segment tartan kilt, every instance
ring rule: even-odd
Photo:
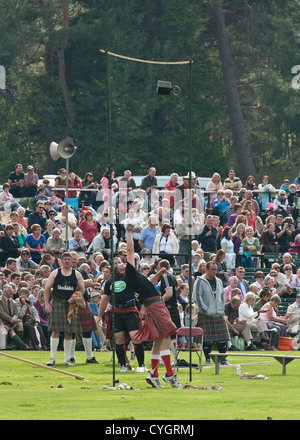
[[[223,315],[215,317],[207,316],[198,312],[198,322],[197,326],[204,330],[204,342],[226,341],[230,338],[225,320]]]
[[[170,314],[164,302],[160,302],[149,305],[145,310],[145,317],[141,329],[134,334],[134,339],[141,342],[146,341],[153,341],[158,338],[171,337],[177,333],[177,328],[171,319]]]
[[[85,308],[79,307],[78,310],[78,318],[80,322],[82,330],[82,333],[88,332],[92,332],[97,330],[97,328],[93,313],[87,301],[85,300],[84,299],[86,306]]]
[[[170,314],[170,316],[173,322],[177,328],[180,328],[181,326],[180,318],[178,309],[177,304],[175,305],[166,306]]]
[[[70,303],[66,299],[65,301],[61,300],[54,299],[51,303],[52,311],[49,315],[48,330],[53,331],[73,333],[81,333],[81,326],[79,318],[71,320],[71,323],[68,322],[67,317]]]

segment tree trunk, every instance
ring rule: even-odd
[[[66,45],[67,47],[68,38],[64,37],[60,43],[57,49],[58,68],[61,87],[65,105],[66,115],[67,121],[69,128],[73,131],[75,126],[76,118],[71,95],[68,86],[66,79],[65,53]],[[65,29],[69,27],[69,15],[68,0],[61,0],[62,5],[63,9],[64,27]],[[69,131],[67,128],[67,132]]]
[[[243,182],[246,180],[249,175],[253,175],[257,182],[257,175],[251,154],[247,138],[238,92],[230,48],[229,40],[227,34],[224,13],[222,6],[222,0],[215,0],[215,17],[216,33],[223,73],[223,77],[226,90],[227,102],[230,118],[233,138],[233,142],[236,153],[240,176]]]

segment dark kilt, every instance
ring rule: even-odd
[[[78,317],[80,321],[82,330],[82,333],[91,332],[92,332],[97,330],[97,328],[94,316],[90,307],[87,301],[85,300],[86,307],[85,308],[79,307],[78,310]]]
[[[178,309],[177,304],[175,305],[168,305],[166,306],[170,314],[170,316],[173,322],[177,328],[180,328],[181,326],[180,318]]]
[[[48,331],[53,331],[73,333],[81,333],[82,331],[80,322],[79,318],[72,320],[70,324],[67,319],[68,310],[70,305],[67,300],[62,300],[56,298],[55,297],[51,303],[52,311],[49,315]]]
[[[225,322],[224,316],[222,315],[216,317],[212,317],[204,315],[205,314],[198,313],[198,322],[197,326],[204,330],[204,341],[207,342],[222,341],[226,341],[230,338],[228,332],[227,326]]]
[[[143,324],[141,328],[138,332],[134,334],[134,339],[141,342],[144,341],[153,341],[158,338],[171,337],[177,333],[177,328],[171,319],[170,314],[164,302],[160,301],[150,305],[145,309],[145,318]]]

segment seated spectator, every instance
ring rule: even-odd
[[[46,191],[44,187],[39,187],[37,190],[37,194],[34,198],[35,202],[37,203],[39,201],[48,201],[48,197],[46,195]]]
[[[268,329],[276,329],[277,331],[272,333],[271,340],[271,345],[270,349],[276,349],[278,346],[279,337],[287,337],[287,324],[286,326],[287,318],[285,317],[278,317],[275,310],[281,302],[281,298],[277,295],[273,295],[269,301],[265,304],[260,312],[260,317],[266,322]]]
[[[20,207],[19,203],[15,201],[14,196],[9,192],[10,190],[10,186],[8,183],[4,183],[3,186],[3,191],[0,195],[0,209],[6,211],[8,210],[13,211],[18,211],[16,210]]]
[[[282,259],[283,261],[281,265],[280,266],[280,270],[283,274],[284,272],[284,266],[286,265],[290,265],[292,268],[292,273],[295,274],[297,273],[297,267],[293,262],[292,256],[290,253],[286,252],[283,256]]]
[[[288,333],[292,334],[293,335],[298,334],[300,331],[300,294],[297,294],[296,299],[294,303],[289,305],[288,307],[286,316],[288,317],[287,326],[288,324]]]
[[[41,234],[42,230],[41,226],[38,224],[33,224],[31,228],[31,232],[26,238],[26,248],[30,251],[32,259],[35,263],[39,264],[43,254],[45,250],[45,246],[46,242],[45,237]]]
[[[176,294],[177,301],[182,307],[184,313],[187,305],[188,305],[189,301],[189,285],[186,283],[182,283],[178,286],[177,291],[177,296]]]
[[[16,221],[18,223],[25,228],[26,232],[28,229],[28,218],[26,217],[25,216],[26,211],[21,205],[17,210],[18,217]]]
[[[294,253],[299,253],[300,251],[300,234],[298,234],[295,238],[295,239],[290,249],[289,248],[289,252]]]
[[[25,198],[26,197],[33,197],[37,194],[38,182],[39,178],[38,174],[34,172],[34,167],[30,164],[27,168],[27,173],[25,173],[24,178],[24,187],[23,189]]]
[[[285,275],[286,281],[291,287],[295,288],[300,286],[299,278],[297,274],[293,274],[292,270],[292,266],[290,264],[286,264],[283,269],[283,271]]]
[[[251,256],[253,256],[257,255],[260,251],[260,246],[259,241],[257,237],[254,237],[254,232],[253,228],[248,226],[245,231],[246,236],[242,241],[243,253],[246,254],[251,254]],[[257,267],[257,261],[253,260],[252,263],[253,267]]]
[[[207,265],[206,261],[202,261],[204,262],[200,262],[197,269],[193,274],[193,275],[196,281],[196,279],[199,275],[200,276],[204,275],[206,271],[206,263]]]
[[[217,197],[213,202],[213,212],[211,212],[215,215],[219,215],[227,210],[227,209],[230,205],[230,203],[229,199],[227,199],[223,190],[219,190],[217,193]]]
[[[255,278],[255,284],[257,285],[258,289],[258,293],[263,289],[261,288],[265,287],[264,277],[264,273],[263,272],[258,270],[259,271],[256,271],[254,276]]]
[[[234,212],[228,217],[228,226],[231,227],[233,226],[238,216],[242,214],[243,209],[242,205],[239,203],[235,203],[233,209]]]
[[[48,332],[48,325],[49,315],[46,311],[45,309],[44,294],[44,289],[39,289],[38,296],[37,294],[37,299],[33,304],[33,305],[36,309],[39,317],[40,323],[40,325],[43,331],[47,341],[47,345],[50,345],[50,336]]]
[[[15,222],[11,224],[13,225],[14,230],[14,234],[16,238],[17,238],[19,242],[21,247],[25,247],[25,239],[26,241],[27,232],[19,223]],[[25,233],[23,232],[24,230],[25,232]],[[21,229],[22,227],[22,231]]]
[[[287,179],[284,179],[283,183],[281,184],[280,189],[281,190],[285,191],[286,194],[290,193],[289,192],[289,188],[290,184],[289,179],[285,178]]]
[[[264,344],[265,343],[269,343],[268,330],[267,325],[265,321],[261,319],[256,319],[259,318],[260,311],[253,311],[253,307],[255,299],[255,294],[250,292],[246,294],[244,302],[239,308],[239,317],[241,321],[245,321],[248,326],[249,326],[250,330],[254,330],[258,332],[260,338],[260,342]],[[245,348],[248,349],[250,348]]]
[[[74,230],[74,237],[69,240],[69,244],[68,251],[74,251],[80,256],[85,256],[86,251],[87,249],[86,242],[82,235],[82,231],[79,227]]]
[[[18,316],[22,320],[24,328],[24,337],[28,337],[32,345],[35,350],[42,350],[40,349],[48,350],[47,340],[41,327],[40,326],[40,321],[38,313],[36,309],[30,300],[28,300],[29,294],[29,290],[23,287],[20,292],[20,297],[16,301]]]
[[[280,214],[284,217],[288,216],[288,207],[289,205],[286,192],[284,190],[280,190],[278,196],[277,194],[273,202],[273,203],[275,214],[275,215]]]
[[[275,226],[273,223],[269,223],[268,227],[267,228],[261,235],[259,239],[260,243],[262,246],[262,251],[263,253],[274,252],[279,252],[280,248],[280,246],[278,243],[277,238],[275,232]]]
[[[252,335],[248,324],[243,320],[239,318],[239,308],[241,304],[241,300],[236,295],[229,302],[225,304],[224,315],[225,321],[227,325],[230,335],[235,338],[238,338],[239,334],[241,333],[245,341],[248,350],[256,350],[256,347],[252,343]],[[228,347],[229,351],[237,351],[239,350],[229,339],[228,343]]]
[[[229,302],[230,300],[230,293],[232,289],[236,289],[238,284],[238,280],[236,276],[231,276],[229,279],[229,284],[224,290],[224,296],[225,302]]]
[[[52,236],[48,238],[47,243],[46,241],[45,251],[53,251],[54,253],[55,258],[59,258],[62,253],[66,251],[66,245],[64,240],[61,236],[60,230],[58,228],[54,228],[52,232]]]
[[[37,201],[35,211],[29,214],[28,219],[28,233],[32,232],[31,231],[32,225],[38,224],[44,232],[46,229],[46,221],[47,219],[46,214],[44,208],[44,203],[41,201]]]
[[[205,262],[205,260],[203,258],[203,253],[202,249],[199,249],[199,252],[194,253],[192,257],[192,266],[191,264],[192,273],[196,271],[197,270],[200,263],[201,262]]]
[[[17,266],[20,273],[24,272],[25,271],[34,271],[39,268],[39,265],[32,260],[30,256],[30,252],[29,250],[24,248],[24,249],[21,250],[20,255],[17,259]]]
[[[18,258],[18,255],[19,257],[21,251],[21,247],[19,242],[17,238],[14,234],[14,228],[11,224],[7,224],[5,228],[5,234],[1,239],[1,247],[3,252],[2,257],[4,262],[5,261],[10,257],[14,258]]]
[[[18,349],[27,350],[29,349],[28,345],[23,341],[23,337],[24,331],[22,320],[18,316],[18,312],[16,302],[12,298],[13,294],[13,290],[10,284],[5,284],[2,289],[3,294],[0,297],[0,321],[2,325],[1,330],[0,341],[1,345],[1,349],[6,349],[7,336],[9,336],[12,341]]]
[[[23,190],[22,186],[24,182],[24,178],[23,167],[21,164],[16,164],[15,167],[15,171],[11,172],[8,177],[8,183],[10,187],[10,192],[14,198],[19,198],[23,197]]]

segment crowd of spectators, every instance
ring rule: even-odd
[[[88,289],[90,306],[96,319],[105,282],[111,277],[111,263],[126,261],[126,224],[134,224],[133,235],[137,266],[143,275],[150,277],[157,273],[161,259],[168,260],[176,276],[177,287],[176,298],[182,326],[189,325],[190,319],[197,326],[196,305],[189,311],[190,288],[197,278],[205,275],[209,260],[217,264],[217,277],[223,282],[226,322],[232,339],[228,337],[228,347],[235,350],[234,337],[242,334],[247,349],[255,349],[253,331],[259,334],[258,343],[267,350],[277,348],[279,337],[287,334],[290,316],[280,317],[275,313],[282,297],[294,297],[298,304],[297,290],[300,285],[298,267],[293,263],[292,256],[300,251],[300,221],[299,217],[300,175],[291,184],[286,178],[277,191],[265,175],[258,186],[250,175],[243,184],[232,169],[223,181],[220,175],[215,172],[205,190],[200,188],[195,174],[183,176],[183,184],[178,183],[179,175],[173,172],[164,188],[158,188],[155,168],[151,167],[138,188],[130,171],[126,170],[123,177],[117,181],[113,171],[110,183],[107,169],[98,183],[89,171],[82,179],[72,172],[67,176],[64,167],[59,170],[53,186],[48,179],[40,180],[32,165],[28,166],[25,174],[21,164],[17,164],[14,171],[10,173],[0,196],[1,231],[0,246],[1,265],[0,282],[0,349],[6,349],[9,341],[21,349],[49,349],[49,337],[42,290],[51,271],[61,265],[60,257],[65,250],[72,253],[74,267],[93,280],[93,287]],[[283,263],[274,262],[267,275],[258,270],[267,264],[262,257],[265,252],[284,253]],[[106,350],[108,345],[103,331],[103,338],[93,334],[93,348]],[[250,286],[243,278],[247,267],[256,268],[255,281]],[[34,209],[29,209],[22,201],[34,200]],[[68,197],[66,200],[66,184],[68,178]],[[191,257],[189,251],[190,236],[192,244]],[[192,273],[188,270],[190,256]],[[270,339],[270,332],[276,335]]]

